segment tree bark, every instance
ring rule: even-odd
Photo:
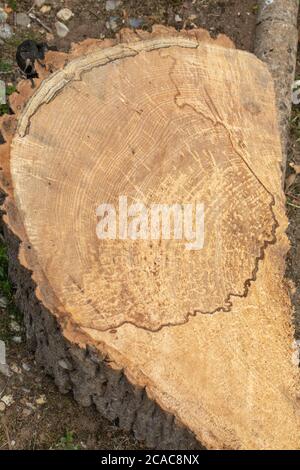
[[[276,0],[272,1],[260,0],[257,21],[255,45],[255,54],[267,64],[275,82],[275,87],[280,131],[282,144],[283,156],[282,164],[283,176],[283,182],[285,176],[289,138],[290,120],[292,104],[292,86],[294,81],[296,64],[298,41],[299,35],[297,25],[299,4],[299,0]]]

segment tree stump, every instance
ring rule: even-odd
[[[49,52],[46,58],[47,70],[40,68],[36,91],[23,81],[10,103],[15,115],[4,117],[2,125],[5,142],[1,147],[1,185],[7,196],[3,206],[5,231],[11,259],[10,274],[16,285],[16,300],[25,315],[29,345],[36,351],[37,359],[54,378],[63,393],[72,389],[76,399],[85,406],[95,403],[100,412],[155,448],[194,448],[201,444],[213,449],[286,449],[299,447],[298,360],[293,334],[292,311],[284,273],[284,258],[289,246],[285,232],[287,226],[281,182],[281,149],[276,114],[273,83],[266,66],[252,55],[235,49],[224,35],[212,40],[203,29],[180,33],[158,26],[152,33],[123,31],[115,40],[88,40],[74,47],[69,54]],[[153,232],[153,211],[147,220],[144,210],[159,204],[172,209],[156,219],[168,234]],[[117,208],[105,236],[98,237],[99,217],[103,221],[112,206]],[[197,240],[197,217],[187,233],[188,216],[197,212],[201,208],[201,240]]]

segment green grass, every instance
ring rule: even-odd
[[[9,96],[16,91],[16,87],[13,85],[8,85],[6,88],[6,95]]]
[[[7,103],[5,104],[0,105],[0,116],[5,114],[9,114],[10,110],[9,106]],[[16,87],[14,85],[10,85],[6,87],[6,96],[7,98],[13,93],[16,91]]]
[[[42,40],[43,36],[38,32],[37,32],[29,30],[24,32],[22,31],[16,31],[15,35],[13,35],[10,39],[6,40],[5,45],[10,48],[16,49],[17,48],[19,44],[26,40],[34,40],[38,42]]]
[[[18,10],[17,9],[17,0],[8,0],[7,3],[10,8],[14,11]]]
[[[74,431],[66,431],[65,435],[64,436],[60,438],[59,442],[55,445],[55,448],[61,450],[79,450],[80,448],[80,446],[79,445],[74,443]]]
[[[9,112],[9,106],[6,104],[1,104],[0,107],[0,116],[6,114],[10,113]]]
[[[2,60],[0,62],[0,73],[8,73],[12,71],[12,64],[9,62]]]

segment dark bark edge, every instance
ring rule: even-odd
[[[100,414],[117,425],[122,429],[133,433],[136,439],[144,442],[147,447],[166,450],[171,449],[187,450],[204,449],[192,433],[170,414],[162,410],[160,406],[149,398],[144,388],[133,386],[128,380],[122,370],[118,371],[111,369],[107,363],[94,348],[87,346],[85,350],[68,341],[64,336],[56,319],[50,311],[45,308],[35,295],[36,286],[31,276],[31,272],[20,264],[18,257],[20,241],[2,221],[2,230],[9,256],[9,277],[15,289],[15,303],[24,316],[28,348],[34,352],[37,364],[43,368],[46,373],[53,377],[58,388],[61,393],[72,392],[75,399],[79,404],[85,407],[95,405]]]
[[[267,64],[275,82],[275,90],[277,103],[279,126],[281,137],[283,154],[282,167],[284,182],[286,168],[289,137],[291,111],[292,107],[292,86],[294,81],[297,57],[298,37],[297,23],[299,6],[299,0],[259,0],[259,10],[257,18],[254,51],[257,57]]]

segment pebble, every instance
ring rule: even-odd
[[[6,363],[6,346],[3,340],[0,340],[0,364],[1,364],[5,365]]]
[[[6,347],[4,341],[0,340],[0,373],[6,377],[10,377],[12,375],[8,366],[6,362]]]
[[[4,81],[0,80],[0,104],[5,104],[6,102],[6,86]],[[1,362],[1,345],[0,347],[0,364]],[[1,305],[2,296],[0,299],[0,307]],[[5,299],[5,298],[6,297],[2,298]],[[6,306],[2,307],[5,308],[5,307]]]
[[[6,364],[0,364],[0,374],[4,375],[6,377],[11,377],[12,375],[12,374],[8,365]]]
[[[5,83],[2,81],[0,81],[0,104],[5,104],[6,100],[6,90]],[[6,297],[2,296],[0,298],[0,308],[6,308],[8,304],[8,301]],[[3,85],[4,83],[4,87]]]
[[[7,40],[9,39],[13,36],[13,32],[11,28],[8,24],[4,23],[6,24],[0,24],[0,38],[5,39],[3,40]]]
[[[6,407],[5,403],[1,402],[0,403],[0,412],[4,412],[6,408]]]
[[[26,406],[30,408],[31,410],[35,411],[36,409],[36,408],[32,403],[28,402],[26,402]]]
[[[61,21],[56,21],[58,22],[55,22],[56,31],[58,36],[62,38],[64,38],[69,33],[69,29],[68,28],[65,24],[60,22]]]
[[[44,405],[47,401],[46,396],[44,395],[42,395],[34,401],[36,401],[36,404],[40,405]]]
[[[16,22],[17,26],[20,26],[25,28],[30,26],[30,20],[29,16],[25,13],[17,13],[16,16]]]
[[[181,15],[176,14],[174,20],[175,18],[175,22],[179,22],[178,23],[183,21],[181,17],[179,16]]]
[[[13,319],[10,323],[10,329],[15,332],[20,332],[21,330],[21,326],[14,320]]]
[[[0,23],[5,23],[8,17],[8,14],[2,9],[4,8],[0,8]]]
[[[118,17],[111,17],[110,16],[109,21],[106,22],[106,27],[107,29],[111,29],[112,31],[116,31],[118,28],[118,21],[117,23]]]
[[[68,22],[74,15],[74,14],[71,10],[67,8],[62,8],[57,14],[57,18],[62,21],[64,22]]]
[[[40,11],[43,15],[49,13],[51,10],[51,6],[49,5],[45,5],[41,7]]]
[[[32,369],[31,368],[27,363],[24,363],[23,362],[22,367],[26,372],[28,372]]]
[[[43,6],[46,1],[47,0],[35,0],[34,3],[34,5],[38,7],[39,8]]]
[[[58,363],[58,365],[62,368],[66,370],[72,370],[72,365],[68,362],[70,361],[63,360],[59,360]]]
[[[19,344],[22,343],[22,337],[18,336],[13,336],[12,339],[15,343]]]
[[[10,368],[12,372],[16,373],[17,374],[22,374],[22,372],[21,368],[19,368],[16,364],[12,364]]]
[[[47,32],[46,35],[46,42],[49,43],[53,42],[54,40],[54,35],[51,33]]]
[[[14,402],[13,396],[11,395],[4,395],[3,397],[2,395],[1,402],[2,402],[8,407],[10,407]]]
[[[141,27],[143,23],[143,20],[141,19],[133,18],[129,18],[129,24],[132,28],[137,29]]]
[[[293,84],[292,89],[292,102],[295,106],[296,105],[300,104],[300,80],[296,80]]]
[[[106,11],[112,11],[114,10],[122,3],[121,0],[107,0],[106,3]]]
[[[22,412],[22,415],[25,417],[27,417],[31,415],[32,414],[32,410],[28,409],[24,409]]]

